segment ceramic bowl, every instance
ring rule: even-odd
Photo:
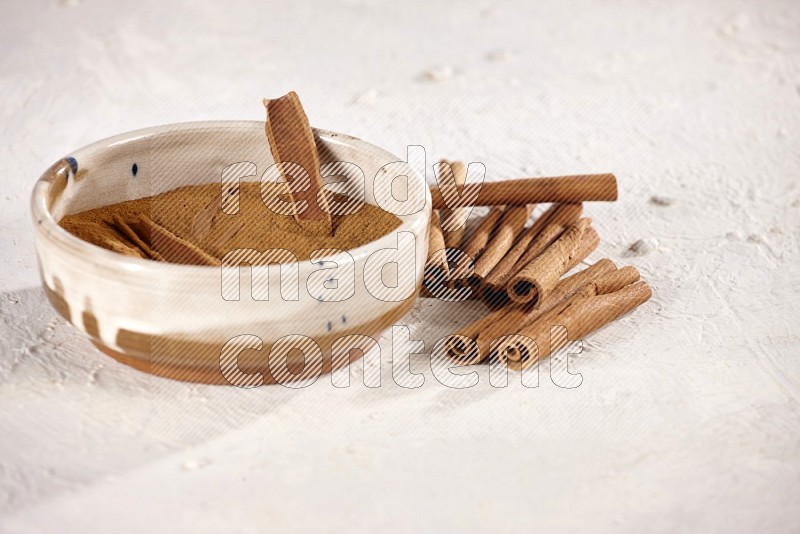
[[[179,265],[125,256],[85,242],[57,226],[62,216],[127,200],[146,197],[186,185],[220,183],[222,170],[235,162],[251,162],[259,171],[245,180],[258,181],[273,161],[266,143],[263,122],[223,121],[159,126],[123,134],[94,143],[55,163],[35,184],[32,201],[37,256],[44,289],[55,308],[107,354],[138,369],[180,380],[249,386],[278,381],[312,380],[363,355],[363,350],[350,350],[344,340],[363,344],[396,322],[414,302],[420,287],[426,255],[431,200],[424,176],[410,168],[407,174],[408,193],[425,206],[412,214],[400,215],[401,225],[388,235],[350,251],[283,266],[298,271],[299,287],[295,301],[283,298],[278,268],[268,275],[269,300],[255,300],[251,295],[249,283],[257,276],[266,276],[266,265],[240,269],[240,300],[226,300],[221,289],[225,275],[220,267]],[[365,179],[353,172],[330,179],[346,189],[363,185],[364,202],[381,205],[386,199],[387,164],[403,160],[376,146],[347,135],[315,129],[322,164],[343,161],[358,165]],[[309,281],[319,278],[321,267],[353,265],[355,286],[348,298],[328,299],[309,290]],[[375,291],[375,258],[392,256],[394,250],[404,261],[404,269],[390,265],[376,274],[386,287],[407,285],[413,277],[413,290],[402,294]]]

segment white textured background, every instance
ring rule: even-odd
[[[0,156],[3,186],[0,207],[0,532],[84,532],[441,531],[457,528],[464,531],[697,532],[796,532],[800,523],[800,246],[800,3],[787,1],[498,2],[388,1],[283,2],[7,0],[0,4]],[[425,385],[415,391],[397,387],[385,365],[382,389],[335,389],[326,378],[302,392],[273,386],[252,391],[174,383],[135,372],[104,357],[49,307],[39,287],[27,204],[33,182],[52,161],[93,140],[148,125],[203,119],[262,119],[261,97],[277,95],[296,89],[315,125],[356,135],[403,155],[408,143],[426,146],[430,164],[440,157],[486,162],[489,178],[613,171],[621,181],[620,202],[587,206],[604,241],[595,255],[638,266],[655,290],[655,297],[634,314],[590,337],[575,363],[585,382],[575,390],[558,389],[546,377],[538,389],[490,388],[485,368],[478,387],[461,391],[444,388],[434,379],[424,355],[412,359],[413,370],[425,373]],[[402,321],[428,344],[475,315],[425,299]],[[635,255],[626,249],[641,238],[649,245]],[[649,201],[653,195],[666,198],[667,207]]]

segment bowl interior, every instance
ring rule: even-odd
[[[252,182],[272,179],[264,174],[273,163],[261,121],[225,121],[166,125],[120,135],[82,148],[52,167],[37,183],[33,200],[34,217],[39,224],[45,224],[60,244],[73,247],[92,246],[74,238],[55,224],[64,216],[119,202],[156,195],[182,186],[219,183],[233,179]],[[428,221],[430,198],[423,175],[409,165],[407,174],[391,181],[386,166],[402,159],[374,145],[344,134],[315,129],[324,178],[330,191],[341,192],[370,204],[387,207],[400,198],[424,207],[411,214],[396,213],[403,223],[397,231],[413,231]]]
[[[256,325],[271,324],[270,339],[287,328],[305,332],[328,332],[330,323],[346,315],[348,326],[364,323],[399,306],[398,302],[365,289],[365,264],[376,251],[400,248],[400,233],[414,238],[400,251],[413,259],[413,281],[418,287],[427,250],[427,231],[431,200],[423,175],[408,167],[405,179],[390,180],[397,173],[385,166],[403,160],[378,147],[347,135],[317,130],[317,141],[323,165],[330,165],[327,180],[342,191],[361,196],[365,202],[378,205],[404,196],[394,185],[408,183],[406,197],[422,206],[411,214],[398,215],[402,224],[394,231],[358,248],[311,261],[283,264],[282,269],[297,269],[301,287],[297,300],[283,301],[274,297],[282,294],[281,278],[266,273],[271,299],[265,302],[242,299],[231,303],[220,298],[220,271],[218,267],[170,264],[121,255],[81,240],[59,227],[57,221],[65,215],[122,201],[154,195],[185,185],[219,183],[225,169],[251,170],[244,179],[257,182],[272,163],[261,122],[229,122],[191,123],[151,128],[106,139],[79,150],[52,166],[36,184],[33,200],[37,253],[45,286],[69,308],[72,322],[88,331],[76,318],[87,312],[101,319],[108,332],[100,336],[104,344],[113,348],[119,331],[127,330],[150,334],[199,333],[237,331]],[[354,265],[356,285],[352,300],[345,302],[327,302],[320,307],[319,297],[307,291],[307,282],[323,261]],[[241,270],[242,293],[260,270],[268,271],[267,265]],[[389,269],[378,273],[388,287],[407,275]],[[415,296],[409,294],[402,304]]]

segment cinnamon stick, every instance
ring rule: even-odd
[[[446,247],[456,249],[461,245],[467,220],[471,212],[471,208],[463,208],[449,209],[445,210],[442,219],[442,226]],[[453,181],[454,187],[463,188],[466,180],[467,172],[467,167],[463,162],[442,160],[440,167],[439,184],[445,184],[449,179]]]
[[[626,266],[608,273],[591,281],[587,285],[591,292],[590,296],[607,294],[615,292],[639,280],[640,274],[637,268],[633,266]]]
[[[555,287],[559,280],[581,251],[579,247],[583,236],[591,225],[591,219],[583,218],[569,227],[561,236],[510,279],[507,285],[508,294],[511,299],[520,303],[533,302],[536,306],[547,293]]]
[[[497,338],[514,333],[537,319],[549,310],[562,303],[586,285],[608,273],[616,271],[616,267],[610,259],[602,259],[589,267],[560,281],[558,285],[546,298],[541,307],[511,305],[495,311],[457,331],[453,336],[464,336],[473,340],[477,346],[477,350],[467,350],[467,345],[457,338],[448,339],[445,345],[445,354],[460,363],[467,365],[481,362],[488,357],[492,342]],[[600,286],[607,289],[607,284]]]
[[[313,132],[296,92],[292,91],[277,99],[263,100],[267,116],[265,129],[272,155],[276,163],[283,163],[282,173],[289,186],[293,207],[293,215],[298,222],[315,221],[303,226],[319,232],[332,233],[332,224],[330,210],[322,188],[324,184],[320,172],[320,161]],[[307,174],[308,182],[303,179],[302,171],[290,169],[291,164],[299,165]]]
[[[121,235],[109,236],[103,237],[100,243],[104,248],[130,257],[135,257],[144,259],[148,259],[148,255],[140,248],[134,244],[125,239],[124,235],[118,228],[116,233]]]
[[[547,222],[547,224],[531,243],[529,247],[523,253],[512,268],[511,272],[506,281],[512,276],[517,273],[552,244],[565,230],[579,219],[582,211],[582,205],[578,204],[560,204],[558,208]]]
[[[520,337],[505,340],[497,345],[496,349],[499,359],[507,361],[509,369],[522,370],[542,360],[555,351],[566,346],[570,339],[577,340],[587,335],[631,311],[651,297],[653,291],[645,281],[639,281],[613,292],[591,296],[579,293],[574,295],[565,303],[547,313],[538,320],[516,333],[532,341],[528,341]],[[551,326],[564,326],[568,335],[564,338],[551,340]]]
[[[128,239],[132,242],[143,252],[145,256],[153,260],[161,261],[165,261],[163,257],[157,252],[153,250],[148,241],[141,236],[119,216],[115,214],[112,218],[115,227]]]
[[[162,257],[164,261],[181,264],[204,265],[212,265],[217,266],[221,264],[219,260],[211,256],[189,241],[181,238],[143,214],[138,219],[143,230],[133,229],[138,235],[149,235],[149,244],[153,251]]]
[[[433,210],[431,216],[429,232],[428,256],[425,267],[425,276],[430,285],[440,284],[449,277],[449,271],[445,247],[445,242],[440,222],[440,215],[438,210]]]
[[[434,208],[454,208],[471,206],[522,205],[553,202],[562,203],[578,203],[588,201],[616,201],[618,196],[616,177],[612,174],[592,174],[544,178],[525,178],[465,185],[461,196],[447,195],[447,203],[438,187],[431,187]]]
[[[468,267],[476,261],[479,255],[485,248],[498,221],[502,216],[504,211],[503,206],[495,206],[489,212],[481,221],[478,226],[467,241],[466,245],[461,250],[462,254],[451,272],[451,279],[456,280],[460,280],[466,277],[468,272]]]
[[[470,283],[473,287],[477,287],[483,279],[502,259],[511,248],[516,238],[524,226],[532,210],[532,206],[514,206],[506,209],[501,219],[498,223],[484,249],[474,263],[473,272],[470,278]]]
[[[498,308],[507,304],[510,300],[506,291],[507,281],[544,250],[566,227],[573,223],[579,218],[582,211],[582,204],[552,204],[536,221],[529,229],[520,236],[512,248],[484,279],[479,290],[480,299],[491,308]]]
[[[600,237],[595,228],[590,226],[583,235],[576,250],[567,263],[564,272],[568,272],[587,258],[598,246],[600,241]]]

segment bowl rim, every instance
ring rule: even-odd
[[[203,274],[219,272],[220,266],[190,265],[156,261],[128,256],[109,250],[78,238],[60,226],[47,206],[47,192],[55,178],[54,168],[75,155],[96,153],[106,148],[140,140],[149,136],[198,129],[250,129],[263,126],[263,121],[245,120],[211,120],[171,123],[132,130],[101,139],[75,150],[49,167],[35,182],[30,198],[34,227],[45,240],[82,258],[91,260],[94,255],[99,261],[92,262],[117,271],[139,272],[147,270],[162,274],[192,273]],[[358,260],[378,250],[375,244],[392,238],[401,231],[408,231],[416,235],[429,224],[432,202],[430,191],[425,176],[421,176],[411,168],[413,175],[425,184],[425,205],[423,209],[410,215],[395,215],[401,219],[401,224],[394,231],[346,252],[314,258],[285,263],[281,265],[305,267],[327,261],[339,263]],[[319,128],[312,128],[316,136],[353,145],[361,145],[365,149],[387,157],[387,163],[404,160],[382,147],[348,134]]]

